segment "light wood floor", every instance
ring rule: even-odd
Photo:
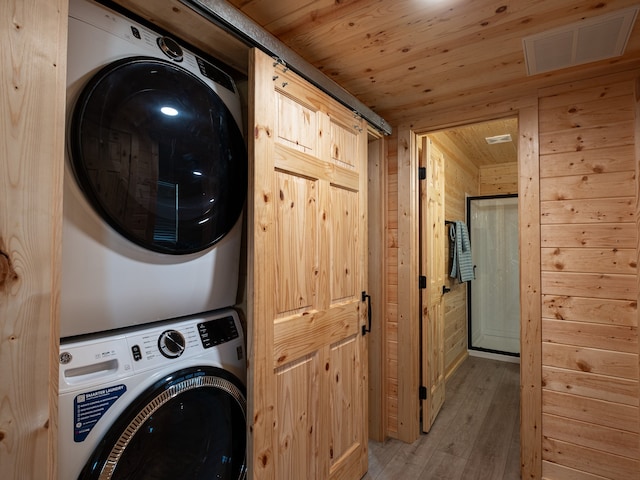
[[[420,479],[455,480],[516,480],[520,478],[519,442],[519,365],[485,358],[469,357],[446,383],[446,400],[430,432],[422,435],[412,445],[391,439],[383,443],[369,442],[369,471],[362,480]]]

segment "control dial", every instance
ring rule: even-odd
[[[157,42],[159,47],[165,55],[174,60],[180,63],[183,59],[183,51],[179,44],[174,40],[169,37],[164,36],[158,37]]]
[[[184,352],[186,343],[184,336],[178,330],[167,330],[160,335],[158,339],[158,347],[162,355],[168,358],[178,358]]]

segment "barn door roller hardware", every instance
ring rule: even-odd
[[[359,114],[370,124],[385,134],[390,134],[392,130],[390,125],[383,119],[335,82],[322,73],[244,14],[223,0],[181,0],[181,2],[201,15],[219,27],[235,36],[249,46],[258,48],[272,56],[282,60],[292,70],[341,103]]]

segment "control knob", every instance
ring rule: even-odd
[[[166,330],[158,337],[158,347],[162,355],[168,358],[178,358],[184,352],[186,343],[184,336],[178,330]]]
[[[162,52],[170,58],[180,63],[183,59],[183,51],[179,44],[174,40],[169,37],[163,36],[162,37],[158,37],[157,41],[158,45]]]

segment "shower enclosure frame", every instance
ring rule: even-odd
[[[473,346],[472,312],[473,308],[472,297],[473,293],[472,280],[467,285],[467,346],[468,350],[520,358],[520,352],[512,352],[491,348]],[[475,200],[488,200],[495,199],[518,198],[518,194],[501,194],[497,195],[475,196],[470,196],[466,198],[466,220],[468,228],[472,251],[474,243],[473,239],[471,215],[471,202]],[[477,267],[474,264],[474,274]],[[517,319],[519,322],[519,315]]]

